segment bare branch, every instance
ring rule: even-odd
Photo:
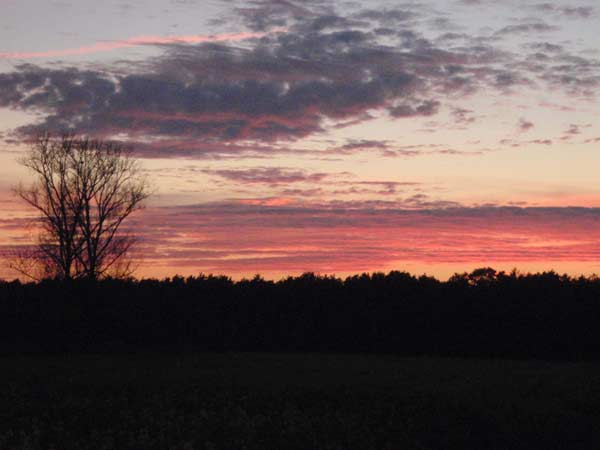
[[[37,252],[29,259],[38,259],[40,263],[47,265],[50,272],[61,278],[97,278],[105,275],[114,267],[127,267],[128,274],[131,264],[122,264],[134,241],[133,236],[122,234],[120,228],[124,221],[133,213],[141,208],[143,201],[149,196],[149,184],[143,176],[137,162],[117,144],[71,135],[64,135],[57,139],[46,133],[34,143],[29,154],[18,161],[35,175],[35,181],[30,187],[18,186],[13,190],[24,202],[38,211],[41,231],[38,237]]]

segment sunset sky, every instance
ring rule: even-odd
[[[11,187],[32,177],[15,162],[39,133],[69,131],[121,142],[138,156],[156,192],[132,221],[140,237],[138,277],[218,273],[238,278],[259,273],[271,279],[308,271],[343,276],[355,272],[400,270],[442,277],[484,266],[525,271],[555,270],[576,275],[600,272],[600,6],[595,0],[550,1],[508,0],[425,0],[417,2],[305,0],[208,1],[204,0],[138,1],[0,0],[0,255],[31,242],[31,211],[11,195]],[[0,262],[0,279],[16,276]]]

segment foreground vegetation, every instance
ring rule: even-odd
[[[8,450],[94,450],[291,449],[592,449],[600,445],[600,382],[600,364],[434,358],[400,358],[391,356],[302,354],[247,354],[196,354],[178,355],[156,354],[111,356],[106,355],[14,356],[0,358],[0,448]]]
[[[456,275],[446,282],[423,276],[418,278],[406,273],[366,274],[341,279],[307,274],[275,282],[257,278],[235,282],[225,277],[206,276],[161,280],[105,280],[98,282],[75,281],[71,282],[47,281],[35,284],[0,283],[0,352],[46,352],[209,351],[351,352],[392,353],[399,355],[422,355],[521,358],[564,360],[599,359],[600,352],[600,280],[596,278],[573,278],[550,272],[539,274],[498,273],[490,269],[480,269],[469,274]]]

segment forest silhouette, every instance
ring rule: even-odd
[[[551,272],[533,274],[507,273],[483,267],[470,273],[456,274],[445,282],[426,276],[416,277],[404,272],[376,273],[351,276],[344,279],[309,273],[272,282],[259,277],[234,281],[226,276],[201,275],[196,277],[134,280],[45,280],[38,283],[0,282],[0,340],[3,353],[173,351],[369,352],[408,355],[527,358],[567,360],[600,358],[600,279],[596,277],[572,277]]]
[[[33,174],[32,184],[15,188],[18,197],[38,213],[39,234],[35,243],[11,260],[11,267],[22,275],[41,281],[34,283],[0,281],[0,350],[5,353],[36,352],[225,351],[282,352],[364,352],[420,355],[566,359],[599,358],[600,279],[559,275],[553,272],[527,274],[498,272],[490,268],[480,268],[470,273],[456,274],[446,281],[400,272],[364,274],[340,278],[309,273],[272,282],[259,277],[235,281],[225,276],[174,277],[162,280],[128,278],[133,273],[128,254],[136,240],[132,230],[121,227],[151,193],[150,185],[134,157],[119,144],[76,135],[45,133],[32,143],[30,150],[19,162]]]

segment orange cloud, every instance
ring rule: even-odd
[[[284,206],[291,205],[295,202],[293,199],[282,197],[272,197],[274,198],[260,199],[244,199],[238,200],[238,203],[243,205],[262,206]]]
[[[140,275],[150,276],[177,272],[187,274],[203,272],[223,273],[237,277],[259,272],[276,278],[306,271],[343,274],[377,270],[406,269],[417,272],[425,271],[444,277],[452,272],[490,265],[508,270],[515,266],[528,270],[565,269],[575,274],[597,270],[596,262],[600,260],[600,211],[596,209],[574,208],[488,208],[415,211],[363,209],[359,210],[345,210],[286,204],[284,199],[274,198],[268,203],[250,199],[239,200],[235,203],[147,210],[139,219],[147,231],[138,250],[141,260]]]
[[[149,207],[128,225],[139,232],[140,244],[136,250],[136,260],[140,262],[138,276],[165,276],[174,274],[223,273],[237,278],[258,273],[275,278],[310,271],[342,275],[366,271],[408,270],[415,273],[427,272],[440,277],[446,277],[455,271],[468,271],[477,267],[492,266],[499,269],[543,270],[554,269],[574,274],[599,272],[600,250],[600,208],[457,208],[422,210],[380,209],[369,207],[368,202],[361,208],[341,208],[333,206],[292,202],[283,196],[261,199],[240,199],[230,202],[170,207]],[[28,221],[16,218],[0,219],[0,259],[3,252],[30,243],[24,235]],[[10,279],[15,275],[6,271],[0,262],[0,277]]]
[[[239,41],[254,38],[260,38],[272,33],[283,32],[285,28],[275,28],[267,32],[248,32],[207,35],[156,36],[140,36],[122,40],[103,42],[99,42],[89,46],[57,50],[52,50],[37,52],[0,52],[0,59],[24,59],[47,58],[85,55],[144,45],[155,45],[176,44],[180,43],[193,44],[208,42]]]

